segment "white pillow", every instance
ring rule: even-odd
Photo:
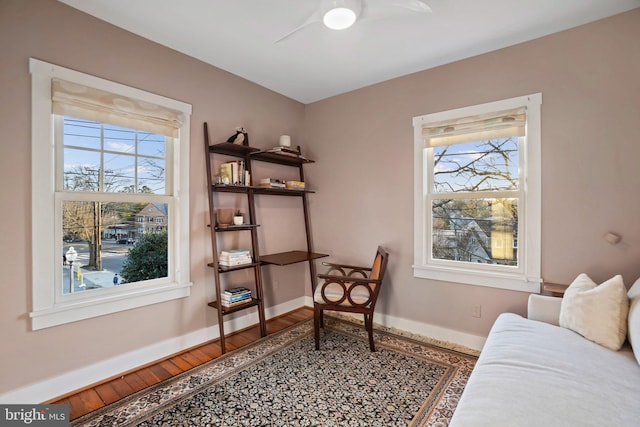
[[[626,289],[623,282],[622,276],[618,275],[599,285],[599,286],[584,273],[578,276],[566,290],[562,301],[559,322],[560,326],[573,330],[588,339],[608,348],[616,351],[621,348],[626,338],[629,306],[629,302]]]
[[[628,327],[628,339],[633,349],[636,359],[640,365],[640,277],[629,290],[628,294],[629,302]]]

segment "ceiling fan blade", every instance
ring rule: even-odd
[[[416,12],[424,13],[428,13],[433,12],[431,8],[425,1],[421,0],[396,0],[391,2],[392,5],[406,9]]]
[[[336,7],[348,7],[356,13],[356,16],[359,16],[362,6],[363,0],[320,0],[317,8],[311,16],[309,16],[305,22],[282,36],[273,42],[274,44],[284,40],[304,28],[308,26],[322,21],[323,17],[327,11]]]
[[[280,42],[286,39],[295,33],[308,26],[321,21],[320,17],[315,13],[311,16],[302,24],[285,34],[273,42],[275,44]]]
[[[365,0],[364,8],[365,10],[363,14],[367,16],[367,18],[374,17],[378,18],[386,16],[395,10],[401,9],[421,13],[428,13],[433,12],[431,8],[424,0]]]

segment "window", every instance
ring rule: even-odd
[[[190,291],[188,226],[189,212],[189,183],[188,178],[190,105],[33,59],[31,59],[32,87],[32,127],[33,309],[30,315],[34,330],[187,296]],[[137,226],[142,211],[160,212],[163,225],[150,230]]]
[[[541,93],[464,108],[414,117],[415,205],[414,277],[525,291],[539,291],[540,277],[540,115]]]

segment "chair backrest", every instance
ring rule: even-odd
[[[388,261],[388,253],[380,246],[378,246],[376,254],[369,277],[370,279],[377,280],[383,280],[387,265]],[[376,283],[370,283],[369,285],[374,293],[372,300],[373,304],[375,304],[380,288]]]

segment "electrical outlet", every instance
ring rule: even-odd
[[[472,308],[472,314],[471,312],[472,317],[479,318],[481,317],[481,305],[474,305]]]

